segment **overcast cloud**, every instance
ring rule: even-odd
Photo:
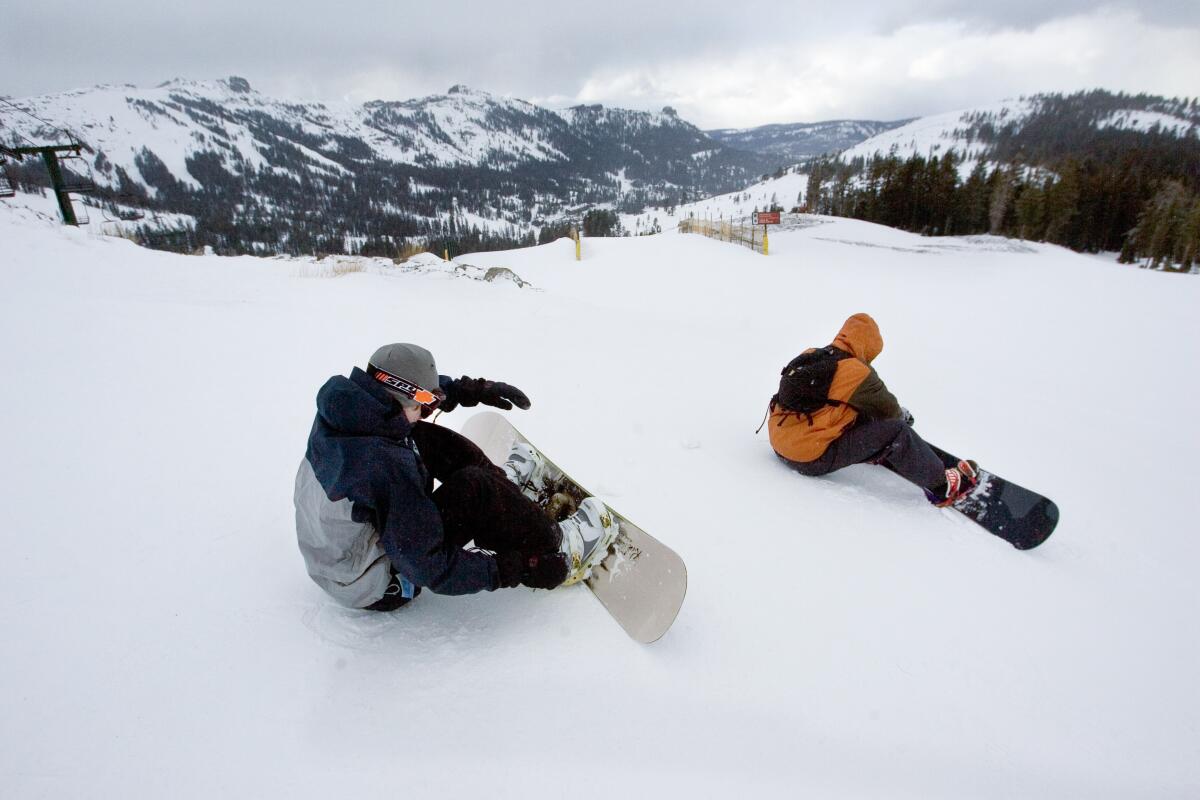
[[[1050,7],[1034,0],[981,4],[959,0],[895,0],[870,4],[831,4],[834,8],[779,2],[698,2],[660,7],[634,0],[573,4],[534,0],[517,5],[451,0],[424,4],[362,0],[333,3],[213,0],[167,11],[162,0],[117,0],[89,5],[47,1],[7,9],[0,22],[0,94],[20,97],[112,82],[151,86],[173,77],[204,79],[241,75],[260,91],[289,98],[330,102],[404,99],[442,92],[455,83],[556,107],[582,102],[651,110],[670,104],[686,119],[706,128],[845,118],[892,119],[943,112],[1036,92],[1098,88],[1190,97],[1200,95],[1200,0],[1101,3],[1063,0]]]

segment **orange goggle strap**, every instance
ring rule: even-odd
[[[438,404],[441,398],[436,394],[398,376],[380,368],[372,364],[368,364],[372,377],[391,388],[420,404],[428,406]]]

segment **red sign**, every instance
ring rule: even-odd
[[[752,224],[757,225],[780,224],[780,212],[776,211],[770,212],[754,212]]]

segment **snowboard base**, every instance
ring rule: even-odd
[[[609,507],[608,509],[619,525],[618,533],[603,559],[583,582],[627,633],[635,640],[645,643],[654,642],[664,635],[676,618],[685,597],[687,585],[686,566],[676,552]],[[480,447],[494,464],[503,465],[515,443],[522,442],[538,449],[500,413],[485,411],[476,414],[466,421],[461,433]],[[573,510],[582,499],[592,495],[539,450],[547,465],[545,489],[539,493],[539,503],[558,519]]]

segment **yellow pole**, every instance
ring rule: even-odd
[[[448,249],[447,247],[444,251],[444,261],[449,261],[448,253]]]
[[[769,244],[767,230],[766,226],[764,226],[763,252],[764,256],[769,255]]]
[[[575,231],[576,257],[576,261],[581,261],[581,236],[579,231]]]

